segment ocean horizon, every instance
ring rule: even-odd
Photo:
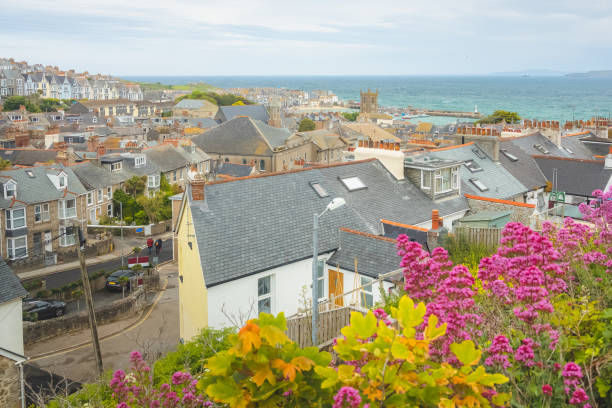
[[[473,112],[477,106],[478,111],[487,114],[499,109],[514,111],[524,118],[561,121],[587,119],[597,115],[609,117],[612,110],[612,78],[576,78],[560,76],[532,76],[526,77],[506,76],[380,76],[347,75],[343,76],[120,76],[124,79],[141,82],[151,82],[169,85],[181,85],[198,82],[204,82],[219,88],[274,87],[309,91],[317,89],[330,90],[342,100],[359,100],[359,90],[379,90],[379,106],[392,107],[406,107],[411,106],[419,108]]]

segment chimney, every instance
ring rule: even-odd
[[[605,169],[612,169],[612,145],[609,149],[609,152],[605,159],[604,166]]]
[[[92,136],[87,140],[88,151],[93,152],[97,152],[99,143],[98,139],[100,138],[97,136]]]
[[[432,210],[432,225],[431,229],[434,230],[434,231],[439,229],[441,225],[441,220],[439,216],[439,210],[435,209],[437,210]]]
[[[26,113],[26,110],[25,105],[20,105],[19,107],[19,111],[24,114]]]
[[[104,145],[97,145],[96,152],[98,157],[104,156],[106,152],[106,149]]]
[[[205,180],[198,173],[191,182],[191,193],[193,201],[204,201],[205,197]]]

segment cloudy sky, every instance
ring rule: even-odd
[[[580,71],[596,69],[612,69],[612,2],[608,0],[571,1],[527,0],[418,0],[303,0],[104,0],[2,0],[0,19],[0,55],[69,68],[122,75],[324,75],[481,74],[537,68],[559,71]]]

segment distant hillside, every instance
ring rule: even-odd
[[[583,73],[571,73],[566,75],[567,77],[582,78],[612,78],[612,70],[599,70],[597,71],[590,71]]]
[[[139,84],[143,90],[171,90],[194,91],[199,91],[204,92],[217,90],[218,88],[212,85],[205,83],[200,82],[198,83],[192,83],[184,85],[165,85],[158,82],[156,83],[141,82],[127,81],[128,82]]]

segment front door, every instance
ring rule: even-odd
[[[329,278],[329,291],[330,301],[333,295],[335,300],[334,303],[336,304],[334,305],[339,307],[343,306],[343,296],[339,296],[344,292],[343,287],[344,280],[343,279],[343,273],[330,269],[328,270]]]
[[[44,234],[45,251],[48,252],[52,252],[52,238],[51,231],[46,231]]]

